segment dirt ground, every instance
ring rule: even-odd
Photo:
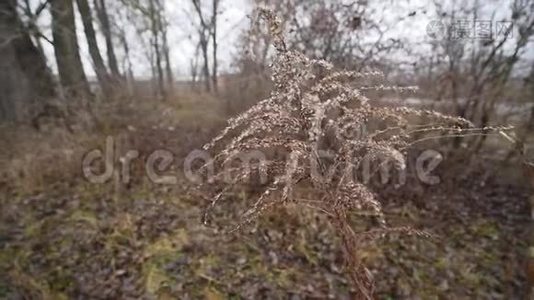
[[[46,184],[38,189],[30,189],[4,182],[2,186],[0,221],[0,298],[11,299],[332,299],[350,299],[351,288],[347,281],[336,234],[323,215],[296,205],[278,209],[265,215],[256,223],[237,233],[225,234],[216,226],[204,226],[201,222],[202,200],[193,196],[188,183],[184,181],[172,186],[155,185],[142,178],[120,187],[113,183],[92,184],[75,175]],[[528,211],[528,191],[520,182],[510,183],[498,173],[486,173],[479,171],[461,177],[444,175],[440,184],[432,186],[408,185],[398,189],[392,187],[376,189],[382,199],[389,222],[393,225],[409,225],[432,234],[432,238],[389,235],[374,246],[365,248],[362,253],[376,280],[376,295],[378,299],[518,299],[525,296],[524,260],[527,249]],[[202,129],[204,124],[197,120],[194,128],[182,128],[180,124],[167,124],[160,128],[149,127],[127,130],[131,144],[146,145],[145,137],[162,137],[164,148],[178,149],[177,158],[199,146],[210,133]],[[230,202],[218,208],[215,213],[222,223],[237,222],[238,212],[248,204],[247,192],[235,193]],[[175,132],[187,133],[177,140]]]
[[[120,199],[114,199],[110,190],[85,184],[70,187],[58,186],[53,190],[30,196],[10,195],[9,203],[2,207],[1,229],[2,245],[0,294],[5,299],[52,299],[71,298],[92,299],[127,298],[190,299],[265,298],[316,298],[349,299],[350,291],[343,273],[341,253],[337,250],[335,233],[316,213],[289,208],[273,212],[241,233],[227,235],[201,224],[199,205],[195,199],[180,196],[180,188],[169,190],[150,187],[136,188]],[[525,233],[527,226],[526,191],[514,186],[494,184],[489,188],[476,187],[477,182],[463,182],[453,191],[435,187],[418,195],[408,192],[395,194],[386,210],[392,223],[403,224],[410,223],[435,235],[430,239],[389,235],[382,243],[364,251],[376,279],[378,299],[446,299],[516,299],[521,297],[524,283],[522,259],[526,250]]]

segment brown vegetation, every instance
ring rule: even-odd
[[[355,299],[474,298],[511,299],[525,298],[532,286],[530,245],[532,169],[528,163],[532,138],[532,62],[526,53],[533,33],[532,1],[511,1],[509,16],[518,31],[507,31],[490,41],[459,40],[449,35],[427,42],[432,50],[416,54],[416,46],[400,38],[388,38],[388,28],[381,27],[385,13],[362,1],[347,5],[337,1],[296,0],[250,1],[273,8],[280,20],[269,10],[260,10],[269,30],[254,17],[250,30],[242,33],[231,72],[227,70],[218,51],[229,46],[220,27],[227,1],[187,1],[192,28],[190,40],[197,49],[191,64],[191,81],[177,82],[172,53],[173,22],[164,0],[59,0],[39,2],[12,0],[0,2],[0,240],[0,299],[115,299],[119,298],[196,299],[316,298]],[[183,173],[184,160],[203,145],[214,157],[215,176],[198,191]],[[105,150],[109,139],[113,140],[112,175],[102,185],[88,182],[81,163],[91,150]],[[442,21],[475,18],[484,12],[482,5],[448,8],[436,3],[397,18],[398,24],[434,9]],[[172,164],[154,173],[175,176],[175,185],[156,184],[147,170],[147,162],[156,149],[172,153]],[[430,167],[432,182],[419,179],[416,166],[426,168],[434,160],[417,160],[427,149],[439,154],[440,162]],[[259,150],[266,158],[247,172],[235,154]],[[134,78],[133,64],[139,63],[135,47],[147,59],[152,75],[149,79]],[[87,79],[88,69],[78,46],[85,44],[97,82]],[[137,151],[127,178],[122,171],[131,150]],[[48,12],[51,18],[50,32],[37,20]],[[89,166],[95,173],[105,169],[104,158]],[[51,44],[55,55],[46,54],[42,42]],[[417,63],[394,60],[401,55]]]

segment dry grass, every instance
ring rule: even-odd
[[[204,189],[212,200],[206,213],[207,218],[211,209],[232,190],[250,182],[250,165],[246,163],[235,166],[236,160],[246,159],[245,155],[251,151],[259,151],[266,156],[256,167],[258,176],[266,175],[258,188],[259,192],[255,201],[238,222],[237,229],[252,221],[269,209],[290,203],[295,203],[314,208],[327,215],[339,235],[349,276],[357,292],[356,297],[369,299],[373,297],[374,284],[371,274],[362,263],[362,259],[359,248],[389,233],[398,233],[426,235],[419,231],[406,227],[394,228],[387,226],[381,204],[363,180],[354,177],[354,171],[367,163],[371,164],[371,173],[382,165],[390,163],[400,171],[406,167],[406,151],[413,145],[426,140],[437,138],[486,134],[496,128],[477,129],[466,119],[447,116],[434,111],[410,109],[405,107],[391,108],[374,106],[365,95],[366,91],[378,90],[411,91],[413,87],[389,87],[381,84],[361,87],[362,83],[369,78],[382,76],[379,72],[363,72],[337,71],[326,61],[309,59],[301,53],[287,49],[278,19],[271,10],[260,9],[258,15],[267,22],[277,54],[272,69],[274,88],[270,96],[252,107],[244,113],[228,121],[229,125],[203,149],[216,153],[214,160],[201,167],[201,171],[215,168],[215,174],[206,178]],[[362,231],[354,228],[350,216],[354,211],[374,217],[374,228]],[[302,204],[294,194],[295,187],[306,184],[314,188],[315,199]],[[232,180],[228,183],[227,170],[232,172]]]
[[[197,94],[183,91],[165,102],[140,97],[116,99],[94,103],[92,109],[97,120],[90,127],[80,126],[75,120],[71,120],[75,126],[68,128],[59,124],[56,118],[42,124],[38,130],[32,127],[18,124],[12,125],[4,125],[0,130],[0,136],[2,151],[0,155],[0,186],[13,190],[24,191],[29,194],[48,188],[54,184],[76,181],[82,178],[81,163],[83,155],[92,149],[104,149],[107,135],[113,137],[116,144],[117,159],[127,151],[133,149],[145,155],[157,149],[168,149],[180,156],[185,156],[186,151],[207,140],[214,130],[222,126],[226,117],[224,103],[207,94]]]

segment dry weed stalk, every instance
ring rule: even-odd
[[[258,103],[247,111],[229,121],[229,125],[203,149],[218,153],[213,162],[217,166],[223,166],[232,162],[240,152],[258,150],[272,154],[273,149],[278,151],[258,168],[268,173],[267,180],[255,202],[244,214],[237,228],[253,220],[264,211],[275,206],[298,201],[294,196],[293,189],[299,183],[307,183],[317,190],[318,199],[314,203],[315,207],[327,215],[340,236],[350,279],[355,286],[357,298],[370,299],[373,294],[373,281],[370,273],[363,265],[357,249],[391,231],[419,235],[424,233],[408,228],[393,228],[387,227],[380,203],[366,185],[352,177],[353,172],[366,159],[376,163],[392,162],[396,168],[402,169],[406,167],[405,156],[407,148],[418,141],[415,136],[422,133],[454,136],[464,134],[483,134],[491,128],[477,129],[466,119],[447,116],[434,111],[405,108],[373,107],[359,89],[354,87],[351,82],[382,75],[378,72],[335,71],[332,65],[326,61],[309,59],[301,53],[287,49],[279,19],[268,9],[258,9],[258,16],[267,22],[277,54],[272,67],[272,77],[275,87],[270,97]],[[211,190],[210,197],[212,201],[205,214],[232,188],[247,180],[250,174],[249,165],[232,168],[235,175],[231,184],[225,183],[222,188],[212,182],[221,182],[225,174],[217,173],[203,191]],[[351,211],[372,212],[379,219],[379,228],[370,231],[358,232],[351,226],[350,215]],[[365,88],[403,90],[402,88],[380,86]],[[411,125],[414,116],[421,123],[432,125]],[[366,129],[366,135],[354,136],[362,127]],[[325,158],[324,151],[330,154]]]

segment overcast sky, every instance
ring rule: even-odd
[[[429,37],[427,33],[427,25],[432,21],[441,19],[434,12],[433,5],[424,0],[403,0],[395,1],[369,1],[370,10],[376,20],[382,19],[381,25],[389,27],[387,37],[403,39],[409,43],[416,52],[426,52],[431,51],[428,45]],[[197,37],[193,24],[197,19],[190,0],[164,0],[166,8],[165,12],[170,25],[168,33],[172,66],[177,78],[190,75],[190,61],[194,56]],[[250,0],[221,0],[220,9],[218,39],[220,72],[228,72],[232,70],[231,61],[238,51],[236,47],[240,35],[250,24],[248,17],[252,9]],[[127,26],[125,30],[127,34],[133,63],[133,69],[135,77],[149,77],[151,73],[150,62],[146,55],[146,44],[138,37],[133,26]],[[496,12],[495,20],[504,20],[509,16],[511,0],[486,0],[485,5],[479,16],[479,20],[490,20],[493,12]],[[77,13],[77,29],[78,39],[85,71],[88,76],[94,76],[94,72],[89,55],[81,21]],[[51,41],[50,20],[49,12],[45,12],[39,19],[40,26],[44,29],[44,33]],[[124,12],[112,10],[117,0],[106,0],[108,4],[108,11],[111,17],[120,19]],[[52,68],[56,69],[53,47],[45,42],[45,50]],[[448,7],[465,5],[465,1],[455,1],[451,0],[443,2]],[[105,44],[102,36],[97,36],[101,52],[105,55]],[[526,47],[526,57],[534,59],[534,47]],[[116,42],[116,50],[119,61],[124,57],[122,49]],[[38,6],[39,0],[32,0],[34,5]],[[398,59],[411,59],[405,56]],[[412,17],[407,16],[416,12]]]
[[[171,60],[173,70],[177,77],[185,76],[190,74],[190,61],[194,56],[196,44],[196,38],[193,23],[196,19],[190,0],[168,0],[164,1],[166,8],[165,12],[170,26],[168,32]],[[218,31],[219,51],[219,63],[221,72],[229,71],[231,67],[231,59],[235,54],[237,50],[234,46],[237,44],[240,33],[250,25],[247,17],[251,9],[248,0],[221,0]],[[134,75],[140,77],[151,76],[150,63],[146,56],[145,46],[137,35],[132,25],[125,29],[127,35],[132,58]],[[76,11],[76,25],[79,45],[85,72],[89,76],[95,76],[87,46],[80,17]],[[38,20],[40,26],[47,37],[52,41],[50,14],[45,10]],[[44,42],[45,53],[49,59],[50,67],[56,70],[53,46]],[[100,34],[98,40],[99,47],[105,60],[105,42]],[[119,62],[125,53],[117,42],[115,48]],[[111,7],[107,10],[112,18],[121,16],[113,13],[113,0],[107,2]],[[32,4],[37,7],[40,1],[32,0]]]

